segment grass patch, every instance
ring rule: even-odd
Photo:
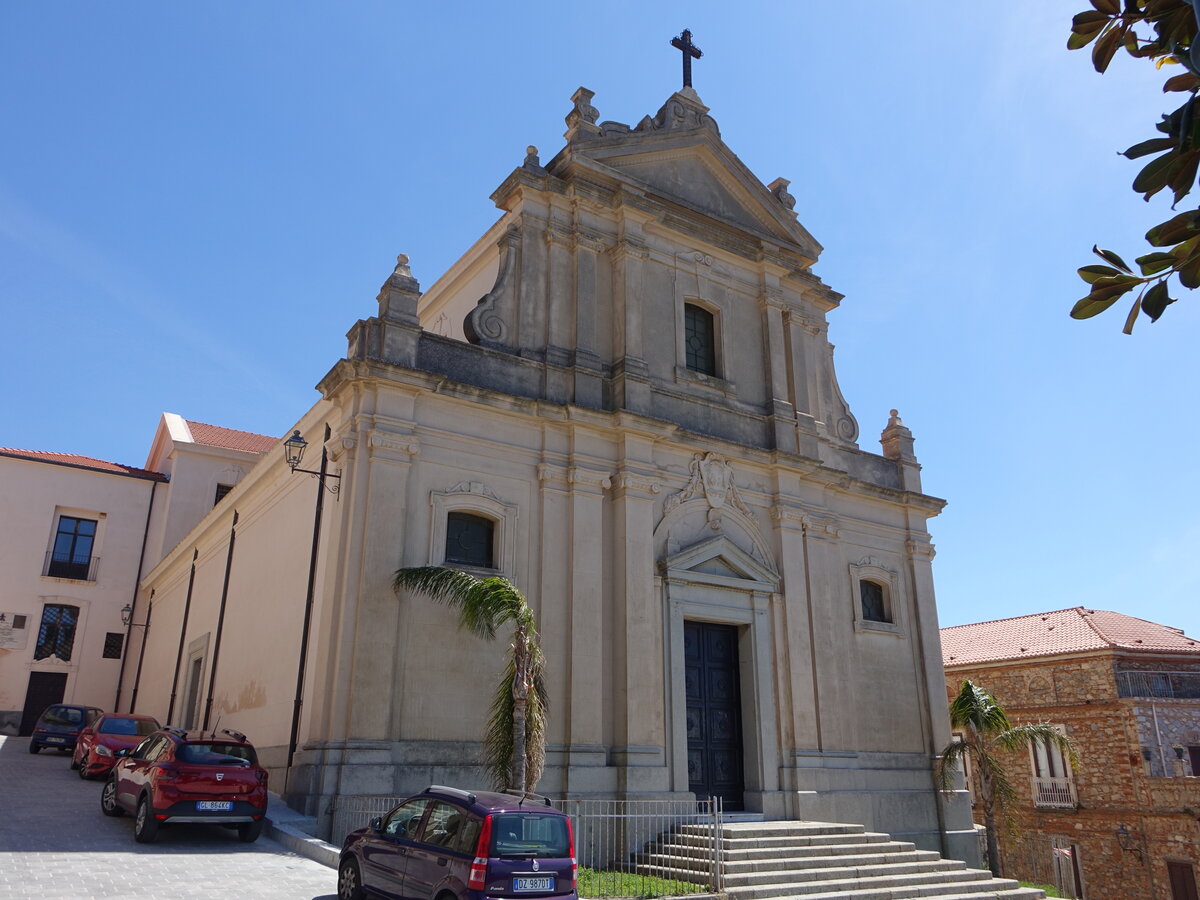
[[[601,871],[580,867],[578,871],[578,895],[582,898],[652,898],[676,896],[707,891],[706,885],[620,871]]]
[[[1022,887],[1039,889],[1045,892],[1048,898],[1062,898],[1063,896],[1055,886],[1044,884],[1025,882],[1019,882]]]

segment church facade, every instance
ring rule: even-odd
[[[977,855],[967,806],[934,790],[933,756],[949,740],[927,522],[944,504],[922,492],[912,436],[893,409],[876,454],[859,446],[859,427],[838,387],[826,319],[842,299],[811,271],[822,248],[798,221],[783,178],[764,186],[729,149],[695,90],[685,87],[636,126],[601,120],[583,87],[573,95],[564,148],[543,166],[535,147],[492,195],[503,215],[428,291],[422,292],[403,255],[379,295],[377,314],[352,325],[346,354],[318,384],[322,397],[296,424],[314,449],[294,473],[276,446],[144,578],[135,616],[148,621],[144,651],[127,655],[127,680],[138,680],[139,711],[205,728],[232,727],[251,735],[292,804],[319,816],[338,795],[400,795],[434,782],[481,786],[480,739],[503,650],[457,631],[453,613],[419,596],[396,595],[390,582],[400,566],[449,565],[513,580],[539,616],[551,697],[547,766],[539,790],[555,795],[633,798],[721,795],[727,808],[761,811],[769,817],[859,822],[970,861]]]

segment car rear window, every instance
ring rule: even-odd
[[[491,846],[488,855],[498,857],[519,857],[564,858],[569,856],[569,836],[566,816],[531,812],[492,814]]]
[[[180,744],[176,756],[178,761],[187,763],[211,765],[248,765],[256,762],[255,752],[252,747],[242,744],[212,742],[196,743],[188,743]]]
[[[158,730],[158,724],[151,720],[142,720],[126,718],[106,718],[101,724],[99,732],[104,734],[146,736]]]
[[[83,711],[77,708],[56,706],[48,708],[42,715],[41,719],[44,724],[57,725],[66,725],[70,726],[82,724],[83,720]]]

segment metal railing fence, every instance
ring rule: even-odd
[[[1058,778],[1033,776],[1031,780],[1035,806],[1039,808],[1075,808],[1077,804],[1074,780],[1070,778]]]
[[[1117,673],[1118,696],[1124,698],[1200,699],[1200,672],[1173,672],[1123,671]]]

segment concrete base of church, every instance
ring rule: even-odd
[[[942,795],[931,790],[929,762],[919,754],[810,753],[794,754],[797,765],[780,769],[781,790],[747,790],[744,795],[744,810],[761,813],[769,820],[804,820],[860,824],[975,866],[981,864],[974,829],[943,831],[943,822],[969,822],[964,792]],[[479,762],[478,742],[357,741],[306,744],[297,754],[286,784],[273,777],[289,807],[319,820],[319,833],[329,839],[337,797],[402,797],[421,792],[432,783],[478,788],[491,784],[488,772]],[[555,749],[548,753],[547,766],[539,785],[540,792],[561,799],[599,798],[621,800],[694,800],[695,794],[670,790],[670,770],[661,764],[662,748],[607,748],[593,746]]]

